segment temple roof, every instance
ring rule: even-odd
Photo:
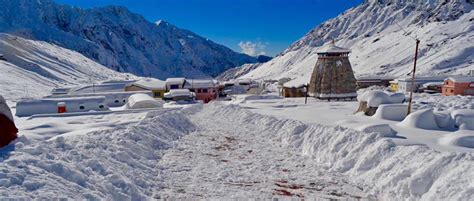
[[[324,53],[349,53],[352,51],[349,49],[336,46],[334,41],[324,46],[320,49],[319,49],[317,53],[319,54]]]

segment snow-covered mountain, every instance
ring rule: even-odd
[[[470,0],[431,0],[415,1],[383,0],[370,0],[344,12],[338,16],[319,25],[272,60],[259,66],[242,77],[244,78],[267,79],[276,79],[284,77],[299,79],[303,82],[308,82],[317,59],[316,51],[335,38],[337,45],[351,48],[350,60],[357,76],[376,75],[404,76],[411,71],[415,49],[415,38],[421,39],[417,74],[422,75],[455,74],[465,74],[470,70],[474,70],[474,2]]]
[[[114,70],[122,72],[128,72],[138,75],[150,76],[161,78],[172,76],[183,76],[192,77],[215,76],[227,69],[247,63],[255,63],[257,59],[248,55],[237,53],[228,48],[213,42],[190,31],[178,28],[165,21],[159,21],[153,24],[140,15],[132,13],[124,7],[111,6],[101,8],[83,9],[57,4],[51,0],[0,0],[0,32],[5,32],[31,39],[46,41],[76,51],[97,62]]]
[[[0,52],[3,56],[0,60],[0,94],[10,101],[26,97],[40,97],[46,95],[55,87],[95,82],[109,80],[116,80],[135,79],[135,76],[114,71],[106,67],[91,60],[77,52],[73,51],[41,41],[34,41],[7,34],[0,34]]]

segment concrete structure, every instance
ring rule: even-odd
[[[70,89],[68,93],[70,95],[91,94],[95,93],[100,94],[106,92],[124,92],[124,89],[127,84],[134,82],[135,81],[128,80],[125,80],[121,81],[108,81],[96,84],[83,85],[81,86]]]
[[[163,98],[164,94],[166,91],[166,82],[161,80],[150,78],[146,79],[140,80],[139,81],[132,83],[131,83],[126,86],[125,87],[125,91],[151,91],[153,98]]]
[[[443,82],[446,77],[416,77],[414,82],[415,86],[413,87],[414,91],[414,92],[418,92],[421,85],[431,82]],[[410,78],[400,78],[395,80],[398,84],[398,86],[397,91],[393,91],[396,92],[407,93],[411,91],[412,87],[412,79]]]
[[[474,76],[461,76],[457,77],[450,77],[446,79],[445,78],[444,84],[442,88],[442,93],[444,96],[457,95],[469,95],[474,96]]]
[[[393,92],[397,92],[399,87],[398,84],[398,80],[391,80],[393,81],[389,81],[390,86],[390,90]]]
[[[442,91],[442,87],[444,84],[444,82],[427,82],[429,83],[422,84],[419,88],[418,90],[425,93],[429,93],[432,94],[437,93],[441,93]]]
[[[281,95],[286,98],[293,97],[303,97],[307,96],[307,85],[303,83],[302,84],[300,80],[294,80],[283,83],[281,89]]]
[[[188,89],[192,92],[194,92],[197,100],[201,100],[205,103],[207,103],[218,98],[219,85],[218,85],[217,81],[212,80],[210,79],[206,80],[192,79],[188,79],[185,81],[184,88]]]
[[[60,103],[66,105],[66,113],[77,112],[88,112],[92,110],[95,111],[105,111],[109,110],[105,102],[106,97],[102,96],[94,96],[92,97],[84,97],[62,98],[50,98],[38,99],[22,100],[16,103],[16,116],[22,117],[25,116],[29,116],[37,114],[53,114],[58,113],[58,104]]]
[[[54,95],[43,97],[46,98],[72,98],[87,97],[100,96],[104,96],[105,98],[105,104],[109,107],[118,107],[122,106],[126,104],[129,97],[134,94],[139,93],[144,93],[150,95],[148,96],[153,96],[153,94],[149,91],[130,91],[126,92],[125,91],[121,92],[110,92],[92,93],[78,94]]]
[[[356,83],[357,89],[366,88],[372,86],[382,86],[386,87],[390,86],[391,83],[389,82],[391,81],[395,78],[391,77],[383,77],[371,76],[369,77],[358,77]]]
[[[350,50],[336,46],[333,40],[333,42],[317,52],[318,56],[318,60],[314,68],[309,85],[309,93],[317,98],[324,99],[352,99],[357,97],[356,88],[356,81],[348,56]]]
[[[166,90],[169,91],[173,89],[183,89],[186,79],[184,78],[167,78],[165,82],[166,82]]]

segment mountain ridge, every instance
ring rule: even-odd
[[[465,74],[470,70],[474,70],[474,26],[472,22],[474,17],[473,2],[462,0],[453,0],[447,1],[433,0],[431,1],[407,1],[395,3],[391,1],[367,1],[355,7],[348,9],[336,17],[328,20],[317,26],[291,45],[284,51],[268,62],[262,64],[240,77],[256,79],[277,79],[287,77],[293,79],[298,79],[302,82],[308,82],[312,70],[317,60],[316,51],[335,38],[337,45],[353,49],[349,59],[357,76],[374,75],[405,76],[411,69],[415,47],[415,42],[413,38],[417,37],[422,41],[419,53],[419,75]],[[226,77],[232,77],[228,73]]]
[[[140,15],[133,13],[121,6],[109,6],[98,8],[83,9],[70,6],[57,4],[51,0],[20,0],[16,1],[0,0],[0,3],[5,6],[0,10],[0,31],[31,39],[46,41],[78,52],[112,69],[122,72],[129,72],[137,75],[164,78],[172,76],[203,77],[215,76],[227,69],[247,63],[253,63],[257,62],[256,58],[243,54],[235,52],[228,48],[196,34],[188,30],[182,29],[163,21],[162,25],[150,22]]]

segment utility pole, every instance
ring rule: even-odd
[[[308,88],[309,84],[305,84],[304,86],[305,90],[305,104],[307,104],[308,92]]]
[[[412,106],[413,92],[415,89],[415,78],[416,68],[418,52],[418,49],[420,41],[419,39],[416,39],[416,49],[415,53],[414,64],[412,73],[411,88],[409,100],[407,112],[407,114],[408,116],[411,112]]]

